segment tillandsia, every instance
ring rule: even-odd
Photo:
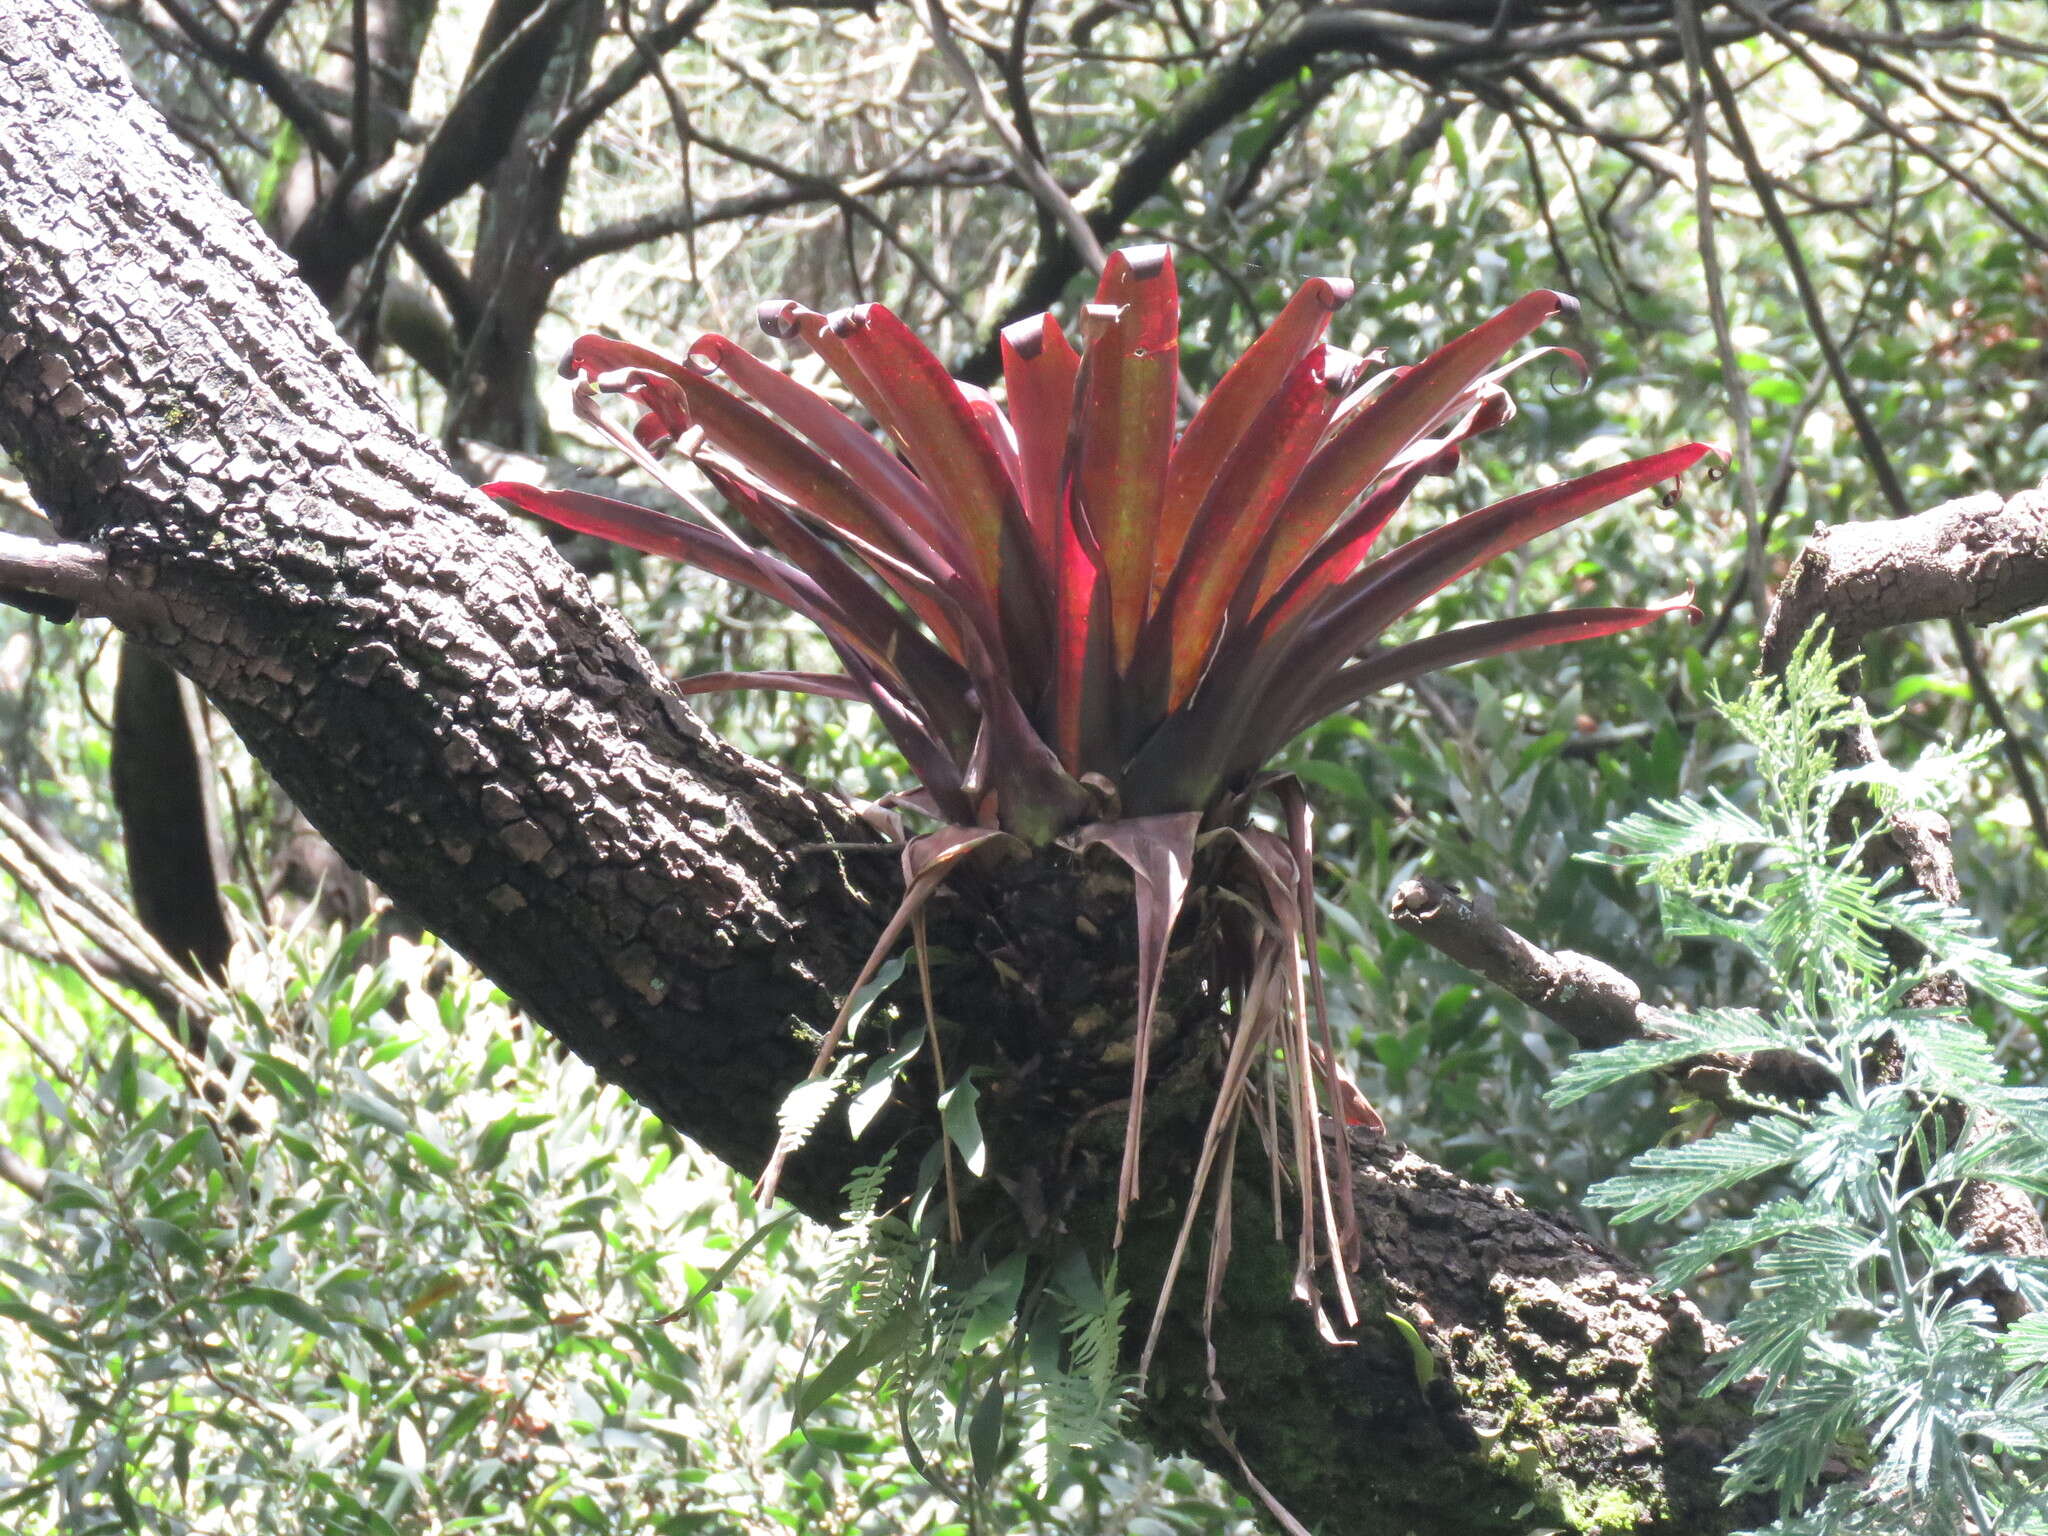
[[[840,406],[719,334],[697,333],[676,356],[596,334],[579,338],[563,362],[578,414],[702,518],[694,522],[592,494],[498,482],[487,492],[554,523],[693,564],[783,604],[817,624],[844,671],[713,674],[685,680],[684,691],[783,688],[868,703],[920,782],[899,799],[943,825],[904,844],[905,895],[855,993],[955,866],[992,840],[1105,848],[1130,867],[1136,893],[1139,960],[1132,1087],[1118,1196],[1117,1237],[1137,1188],[1149,1045],[1171,932],[1187,896],[1198,844],[1218,843],[1261,920],[1253,951],[1226,968],[1237,979],[1233,1035],[1187,1221],[1220,1162],[1219,1205],[1227,1201],[1234,1132],[1258,1067],[1281,1064],[1301,1201],[1298,1281],[1311,1296],[1321,1258],[1330,1260],[1347,1319],[1356,1322],[1344,1278],[1350,1199],[1338,1199],[1316,1120],[1319,1091],[1340,1123],[1377,1122],[1307,1019],[1320,1014],[1308,808],[1298,786],[1264,767],[1296,734],[1378,690],[1463,661],[1631,629],[1690,606],[1686,597],[1635,607],[1578,608],[1473,624],[1402,644],[1379,644],[1389,626],[1477,566],[1571,520],[1680,475],[1712,450],[1697,442],[1517,495],[1447,521],[1381,554],[1379,539],[1423,478],[1451,474],[1469,440],[1513,418],[1506,376],[1553,347],[1502,360],[1547,320],[1576,310],[1564,294],[1533,292],[1412,366],[1342,350],[1325,339],[1350,283],[1310,278],[1180,426],[1179,297],[1169,249],[1149,245],[1112,253],[1080,318],[1080,348],[1050,313],[1011,324],[1000,336],[1006,400],[957,380],[887,307],[871,302],[826,315],[780,299],[760,306],[761,329],[815,354],[896,450]],[[742,538],[663,462],[689,459],[766,547]],[[1252,823],[1257,795],[1274,795],[1285,835]],[[817,1056],[821,1076],[851,1018],[843,1011]],[[633,407],[624,426],[598,408],[606,393]]]

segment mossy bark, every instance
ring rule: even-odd
[[[1201,1324],[1213,1193],[1198,1221],[1138,1414],[1150,1439],[1195,1455],[1241,1483],[1247,1469],[1310,1529],[1373,1536],[1481,1536],[1551,1530],[1692,1536],[1767,1522],[1770,1513],[1755,1503],[1724,1508],[1717,1468],[1750,1423],[1739,1396],[1703,1398],[1720,1334],[1684,1298],[1656,1293],[1646,1276],[1559,1217],[1530,1209],[1511,1193],[1462,1180],[1382,1136],[1354,1128],[1348,1136],[1360,1247],[1351,1276],[1360,1323],[1343,1328],[1327,1276],[1320,1282],[1334,1343],[1295,1292],[1291,1190],[1276,1223],[1260,1137],[1241,1128],[1229,1263],[1211,1331]],[[992,1069],[981,1116],[1010,1197],[977,1206],[980,1220],[1015,1220],[1019,1242],[1048,1233],[1108,1258],[1136,1001],[1130,883],[1105,855],[1072,861],[1054,852],[1030,865],[967,873],[936,907],[953,958],[937,970],[939,1005],[947,1026],[948,1063],[971,1058]],[[1215,980],[1229,901],[1208,901],[1198,889],[1180,926],[1159,1020],[1146,1117],[1144,1192],[1116,1261],[1131,1300],[1126,1336],[1134,1364],[1188,1200],[1228,1029]]]

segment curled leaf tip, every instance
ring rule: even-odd
[[[756,324],[764,333],[778,340],[792,340],[799,334],[798,320],[805,307],[795,301],[787,299],[774,299],[762,302],[756,309]]]
[[[872,303],[864,303],[835,310],[826,317],[826,325],[834,336],[845,337],[866,329],[874,312],[882,307]]]
[[[1324,349],[1321,374],[1323,386],[1329,392],[1340,397],[1347,396],[1362,383],[1368,370],[1372,365],[1369,359],[1341,348],[1327,345]]]
[[[649,412],[636,422],[633,429],[635,438],[648,453],[657,458],[664,456],[676,439],[676,434],[672,432],[657,413]]]
[[[1581,303],[1575,296],[1552,290],[1550,295],[1555,302],[1555,315],[1568,323],[1576,321],[1582,311]]]
[[[1663,614],[1683,614],[1690,625],[1697,626],[1704,620],[1704,612],[1695,602],[1696,584],[1689,580],[1682,594],[1650,604],[1651,608]]]
[[[1591,377],[1590,366],[1582,354],[1574,349],[1563,347],[1550,348],[1552,356],[1566,363],[1576,376],[1575,388],[1582,391],[1590,385]]]
[[[1113,266],[1119,259],[1133,280],[1146,281],[1171,272],[1171,249],[1164,242],[1125,248],[1111,255],[1110,260]]]
[[[1081,316],[1081,328],[1084,338],[1092,343],[1098,340],[1121,320],[1127,306],[1115,304],[1091,302],[1083,305]]]
[[[1012,323],[1001,330],[1001,339],[1021,360],[1028,361],[1035,359],[1043,352],[1048,314],[1041,313]]]
[[[1308,279],[1303,285],[1304,289],[1322,302],[1328,310],[1334,312],[1351,298],[1357,289],[1352,279],[1341,277],[1319,277]]]

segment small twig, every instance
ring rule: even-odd
[[[1058,226],[1092,272],[1102,274],[1108,255],[1086,216],[1059,185],[1043,161],[1031,149],[966,56],[953,35],[943,0],[912,0],[940,58],[1008,153],[1027,189]],[[1191,415],[1201,401],[1185,375],[1176,375],[1181,408]]]
[[[1693,160],[1697,241],[1728,412],[1734,429],[1734,466],[1737,500],[1745,522],[1745,574],[1756,622],[1760,627],[1768,610],[1768,593],[1763,566],[1765,556],[1755,480],[1749,394],[1738,363],[1724,289],[1713,202],[1706,121],[1707,95],[1702,75],[1706,47],[1701,32],[1700,0],[1681,0],[1673,12],[1688,64],[1688,135]]]
[[[1785,260],[1807,322],[1826,363],[1837,394],[1851,418],[1859,442],[1895,518],[1905,518],[1912,510],[1879,431],[1852,379],[1825,312],[1796,235],[1786,217],[1774,183],[1756,151],[1733,90],[1715,58],[1709,52],[1699,61],[1728,131],[1730,145],[1743,167],[1748,181]]]
[[[1099,275],[1107,261],[1105,249],[1083,214],[1021,137],[1016,124],[1006,116],[954,37],[942,0],[913,0],[914,6],[932,40],[941,61],[1002,144],[1032,195],[1057,223],[1091,270]]]
[[[132,610],[131,595],[114,579],[104,552],[85,544],[47,542],[19,535],[0,533],[0,599],[43,616],[68,619],[76,609],[107,618],[128,616]],[[61,610],[54,605],[70,605]]]
[[[47,1185],[47,1177],[43,1171],[28,1163],[7,1147],[0,1147],[0,1178],[15,1187],[32,1200],[40,1202]]]
[[[350,119],[350,154],[339,179],[341,196],[368,169],[371,155],[372,65],[369,42],[368,0],[351,0],[352,92]]]

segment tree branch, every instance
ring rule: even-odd
[[[113,577],[104,553],[87,545],[38,541],[21,535],[0,533],[0,600],[47,618],[67,620],[79,609],[98,616],[115,617],[133,612],[134,596]],[[0,338],[0,356],[5,353],[5,338]]]
[[[1413,878],[1396,889],[1388,913],[1396,926],[1424,940],[1447,958],[1484,978],[1566,1030],[1581,1049],[1595,1050],[1658,1032],[1658,1010],[1643,1003],[1639,985],[1605,962],[1569,951],[1548,952],[1482,911],[1452,887],[1431,878]]]
[[[1663,1011],[1643,1001],[1639,984],[1605,962],[1569,951],[1548,952],[1465,899],[1453,888],[1430,878],[1406,881],[1393,896],[1389,916],[1396,926],[1424,940],[1452,961],[1481,976],[1563,1028],[1583,1050],[1599,1050],[1634,1038],[1663,1036]],[[1704,1055],[1676,1065],[1670,1073],[1697,1095],[1735,1112],[1744,1112],[1745,1101],[1762,1094],[1787,1099],[1817,1099],[1839,1087],[1828,1073],[1797,1053],[1772,1051],[1742,1056]]]
[[[1765,670],[1781,671],[1800,637],[1818,622],[1828,623],[1838,654],[1851,655],[1875,632],[1909,623],[1953,619],[1981,627],[2048,604],[2048,490],[2028,490],[2006,498],[1989,492],[1957,499],[1911,517],[1831,526],[1817,531],[1784,580],[1762,638]]]
[[[810,178],[693,203],[681,202],[565,237],[556,246],[556,262],[562,271],[642,243],[724,223],[761,219],[773,214],[820,203],[837,203],[848,194],[866,195],[924,188],[971,188],[996,184],[1007,178],[1004,166],[983,156],[963,152],[935,162],[898,166],[882,172],[851,175],[836,183],[837,191],[826,190]]]

